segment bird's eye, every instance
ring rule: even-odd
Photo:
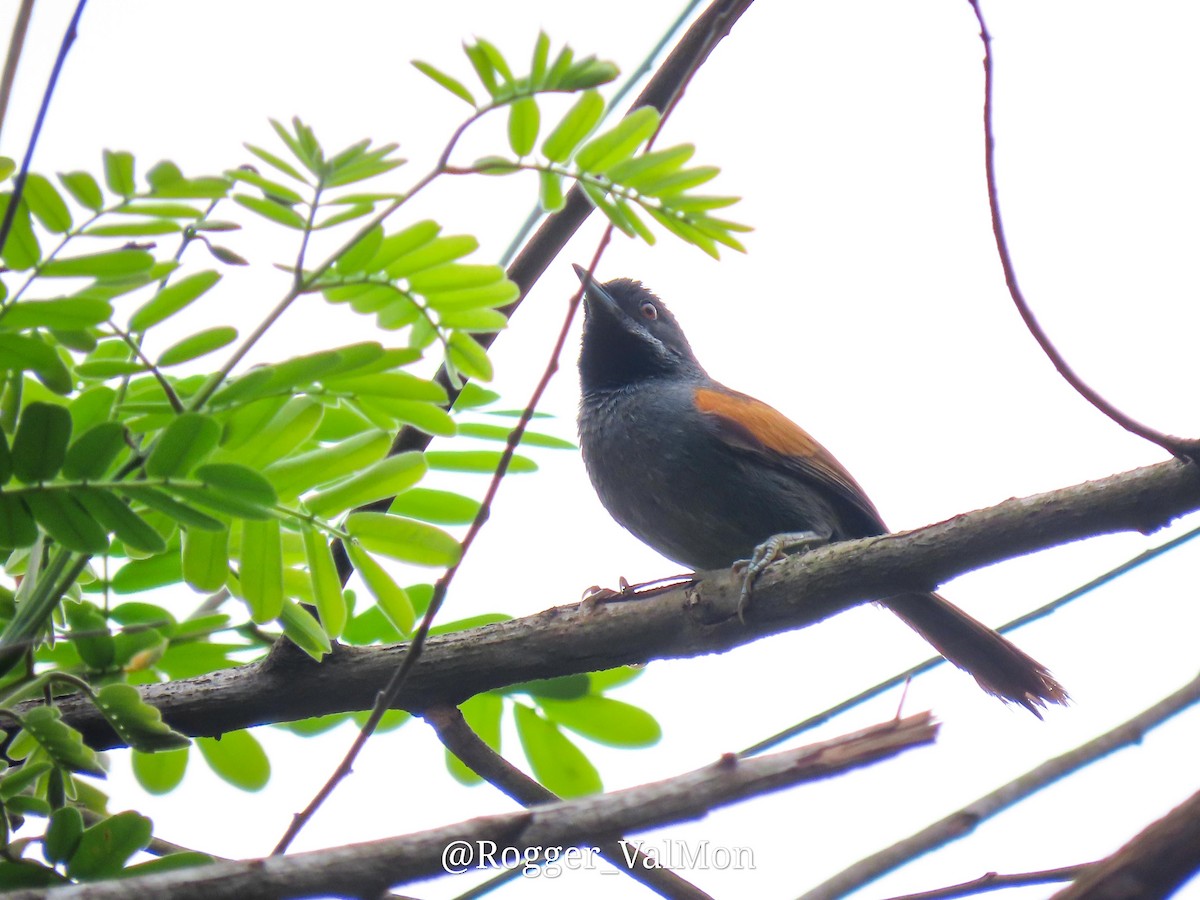
[[[644,318],[652,321],[658,319],[658,311],[655,305],[651,301],[646,301],[641,304],[640,311]]]

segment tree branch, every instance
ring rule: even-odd
[[[633,833],[705,815],[713,808],[867,765],[935,740],[938,727],[927,712],[892,721],[835,739],[749,761],[728,756],[703,768],[651,784],[571,801],[562,801],[518,812],[484,817],[415,834],[318,851],[200,867],[72,887],[13,891],[5,896],[14,900],[48,900],[85,891],[88,900],[149,900],[168,896],[176,900],[221,900],[237,898],[328,895],[375,897],[392,885],[447,873],[448,851],[455,847],[479,848],[481,842],[496,844],[495,856],[522,854],[528,849],[582,847],[577,859],[586,864],[589,843],[597,835]],[[472,862],[461,868],[475,870]]]
[[[486,744],[467,723],[460,711],[454,707],[438,707],[425,711],[423,717],[434,729],[441,743],[475,773],[523,806],[530,807],[556,802],[561,798],[527,775]],[[666,867],[657,865],[635,846],[617,839],[605,840],[596,839],[599,853],[614,866],[671,900],[712,900],[711,896]]]
[[[1148,898],[1169,896],[1189,877],[1200,870],[1200,792],[1197,792],[1162,818],[1151,824],[1111,856],[1089,868],[1069,887],[1055,895],[1056,900],[1103,900],[1116,896]]]
[[[761,576],[744,624],[736,616],[741,579],[729,571],[706,573],[696,582],[603,601],[592,600],[554,608],[519,619],[431,638],[395,706],[417,711],[441,704],[457,705],[472,694],[530,680],[594,671],[663,658],[684,658],[724,651],[776,633],[807,626],[861,602],[902,591],[931,589],[947,579],[979,567],[1082,538],[1130,530],[1148,532],[1200,507],[1200,469],[1174,460],[1043,494],[1012,500],[912,532],[840,543],[777,562]],[[254,725],[371,708],[379,688],[393,672],[407,645],[338,648],[319,665],[295,648],[262,661],[185,680],[139,687],[144,699],[161,709],[168,724],[189,735],[213,735]],[[123,745],[93,705],[75,696],[58,701],[66,722],[81,731],[89,744],[99,749]]]
[[[857,862],[802,896],[800,900],[835,900],[922,855],[969,834],[981,823],[1050,784],[1075,772],[1117,750],[1141,742],[1147,732],[1200,701],[1200,675],[1184,687],[1118,726],[1070,751],[1040,764],[1017,778],[914,834]],[[1169,856],[1173,853],[1177,872],[1179,865],[1178,854],[1184,853],[1194,868],[1200,843],[1195,841],[1200,822],[1192,821],[1189,826],[1194,845],[1183,852],[1172,842],[1179,836],[1174,830],[1179,824],[1165,827],[1161,843],[1148,842],[1145,846],[1151,848],[1149,855],[1160,851]],[[1165,896],[1158,892],[1142,894],[1135,891],[1118,896]],[[1080,894],[1092,898],[1098,894]]]

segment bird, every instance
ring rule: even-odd
[[[583,463],[602,504],[619,524],[666,558],[697,571],[724,569],[751,560],[746,584],[784,548],[888,534],[881,515],[860,485],[834,456],[804,430],[770,405],[715,381],[702,366],[668,306],[640,282],[623,277],[601,284],[580,266],[574,267],[583,285],[584,320],[578,366],[581,388],[578,426]],[[974,677],[983,691],[1040,715],[1049,703],[1067,705],[1070,696],[1042,664],[935,592],[907,592],[878,599],[948,660]]]

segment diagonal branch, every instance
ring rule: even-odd
[[[137,900],[166,897],[176,900],[225,900],[231,898],[329,895],[373,897],[395,884],[448,873],[455,860],[450,854],[456,847],[470,853],[482,844],[495,843],[494,857],[522,866],[526,850],[580,848],[574,857],[580,869],[587,866],[594,836],[632,833],[705,815],[713,808],[867,765],[935,740],[938,728],[927,712],[805,747],[744,761],[729,756],[700,769],[651,784],[512,813],[483,817],[415,834],[330,849],[206,866],[86,885],[88,900]],[[18,890],[5,895],[12,900],[51,900],[56,889]],[[460,871],[486,867],[459,856]]]
[[[594,600],[558,607],[524,618],[431,638],[394,706],[419,711],[440,704],[457,704],[473,694],[531,680],[592,671],[664,658],[683,658],[721,652],[783,631],[805,627],[855,604],[904,590],[929,589],[954,576],[979,567],[1085,537],[1131,530],[1148,532],[1200,507],[1200,475],[1194,465],[1171,461],[1067,488],[1003,503],[915,531],[836,544],[776,563],[762,575],[744,624],[736,615],[741,579],[729,571],[705,573],[699,582],[635,594],[633,599]],[[255,725],[370,708],[381,685],[392,674],[407,644],[382,647],[340,647],[319,665],[297,649],[254,663],[185,680],[139,687],[143,699],[160,708],[169,725],[189,735],[212,735]],[[97,750],[122,745],[96,708],[74,696],[57,701],[66,720]]]
[[[922,855],[969,834],[981,823],[1045,787],[1116,751],[1141,742],[1147,732],[1200,701],[1200,675],[1181,689],[1111,730],[1066,753],[1044,762],[1017,778],[914,834],[857,862],[802,896],[800,900],[835,900]],[[1185,825],[1193,836],[1200,832],[1194,809],[1200,802],[1193,798],[1191,811],[1192,819]],[[1199,842],[1186,853],[1194,868]],[[1135,892],[1121,896],[1166,896],[1155,892],[1147,894]],[[1174,872],[1178,872],[1180,861],[1176,858]],[[1166,829],[1173,839],[1179,836]],[[1168,839],[1167,846],[1177,849]],[[1103,895],[1079,894],[1090,897]]]

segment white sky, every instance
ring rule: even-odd
[[[640,277],[672,306],[713,377],[768,401],[803,424],[853,471],[895,528],[915,527],[963,511],[1155,462],[1164,454],[1112,426],[1063,384],[1023,330],[1007,296],[992,243],[982,171],[980,43],[966,2],[757,3],[694,81],[662,140],[697,144],[696,161],[724,168],[713,190],[745,197],[731,216],[755,226],[746,254],[717,262],[664,238],[654,249],[617,237],[598,274]],[[1195,47],[1200,11],[1193,3],[1007,2],[985,4],[996,52],[998,162],[1002,202],[1021,283],[1047,329],[1081,374],[1120,406],[1163,430],[1200,435],[1194,391],[1198,182]],[[267,117],[303,116],[331,149],[361,138],[398,142],[411,162],[394,184],[408,184],[426,170],[466,108],[407,65],[420,57],[468,79],[460,42],[478,33],[524,61],[538,30],[632,70],[682,4],[513,2],[202,3],[91,0],[35,157],[35,171],[98,170],[101,148],[137,150],[141,172],[163,157],[202,175],[250,161],[241,141],[273,145]],[[1044,760],[1108,729],[1181,685],[1196,673],[1196,547],[1177,552],[1018,635],[1020,645],[1052,668],[1077,702],[1040,722],[982,696],[970,679],[947,668],[911,686],[908,709],[933,708],[945,725],[938,746],[852,776],[776,794],[649,837],[753,848],[756,871],[681,873],[718,896],[789,897]],[[614,696],[648,707],[664,724],[664,740],[652,750],[625,753],[582,743],[612,789],[667,776],[740,749],[926,656],[926,648],[890,616],[867,607],[718,657],[658,664]],[[1099,858],[1200,787],[1194,756],[1200,713],[1191,712],[1129,749],[984,826],[971,838],[873,885],[864,898],[929,889],[983,874],[1047,868]],[[615,526],[595,500],[576,453],[540,454],[541,474],[509,481],[448,602],[446,619],[499,609],[518,616],[577,599],[586,585],[665,576],[676,569]],[[276,770],[270,787],[252,796],[222,784],[195,761],[181,790],[149,799],[132,783],[124,753],[113,753],[112,809],[135,808],[154,817],[158,836],[225,855],[266,854],[351,741],[348,728],[313,742],[261,728]],[[412,831],[513,806],[489,787],[461,790],[445,773],[433,735],[419,722],[373,740],[350,778],[295,844],[298,850]],[[1108,537],[1000,565],[949,584],[946,594],[984,620],[998,623],[1049,600],[1170,535]],[[600,225],[593,220],[535,290],[496,347],[497,387],[515,407],[531,392],[575,281],[568,263],[589,259]],[[413,211],[481,236],[481,258],[498,256],[536,195],[532,179],[448,180]],[[71,5],[39,4],[0,151],[18,158]],[[333,328],[348,341],[371,335],[371,322],[310,302],[290,312],[258,358],[275,359],[328,341]],[[281,294],[270,272],[229,275],[214,302],[180,327],[199,326],[206,316],[246,327]],[[567,882],[519,882],[496,896],[650,896],[624,876],[600,874]],[[543,407],[559,418],[549,428],[573,436],[575,340]],[[295,251],[257,226],[226,242],[265,265]],[[890,694],[819,731],[829,736],[892,716],[897,698]],[[449,897],[468,886],[464,878],[419,888],[421,896]],[[466,156],[502,147],[481,137]],[[1047,897],[1050,887],[1005,896]]]

